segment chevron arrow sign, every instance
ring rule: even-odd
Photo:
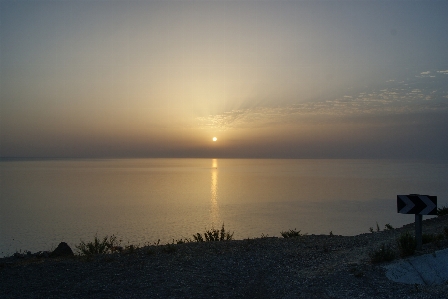
[[[437,215],[437,196],[422,195],[416,194],[412,194],[408,195],[397,195],[397,209],[398,213],[407,214],[432,215]]]

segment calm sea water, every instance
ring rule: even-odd
[[[448,205],[448,162],[428,162],[381,160],[349,160],[207,159],[118,159],[114,160],[53,160],[31,161],[0,161],[0,256],[9,255],[19,250],[29,250],[33,252],[52,249],[63,240],[72,246],[79,244],[80,240],[91,241],[94,236],[117,235],[124,243],[139,244],[153,243],[160,239],[162,244],[213,228],[220,228],[223,222],[227,230],[234,231],[234,237],[240,239],[264,235],[279,236],[281,231],[295,228],[309,234],[328,234],[331,230],[334,234],[351,235],[365,233],[377,223],[383,228],[387,222],[394,227],[413,222],[415,216],[396,214],[396,195],[414,193],[438,195],[439,206]]]

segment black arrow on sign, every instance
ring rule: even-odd
[[[397,207],[398,213],[408,214],[431,215],[437,215],[437,196],[422,195],[416,194],[412,194],[408,195],[397,195]]]

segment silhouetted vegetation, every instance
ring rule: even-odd
[[[80,254],[89,256],[99,254],[104,254],[118,252],[126,254],[130,254],[141,247],[133,245],[120,246],[121,242],[115,235],[106,236],[102,239],[95,235],[93,241],[87,242],[81,240],[80,244],[75,246],[79,251]],[[213,229],[207,230],[203,233],[198,233],[194,234],[192,239],[188,238],[174,239],[171,244],[161,245],[160,250],[165,253],[174,253],[177,249],[176,244],[195,242],[209,242],[233,240],[234,233],[227,232],[223,223],[221,229]],[[405,257],[413,255],[416,249],[416,241],[414,236],[410,233],[406,232],[397,239],[397,248],[401,257]],[[369,256],[372,263],[386,262],[395,259],[397,255],[397,249],[394,250],[390,244],[382,244],[379,249],[369,253]],[[448,227],[444,227],[443,231],[438,234],[422,234],[422,244],[424,244],[441,241],[448,237]],[[304,236],[299,229],[292,229],[279,232],[283,238],[291,238]],[[148,244],[150,248],[145,249],[147,255],[152,255],[159,251],[154,248],[160,245],[160,239],[153,244]],[[385,225],[385,230],[393,230],[394,228],[389,223]],[[260,238],[268,238],[268,235],[262,234]],[[376,231],[380,231],[378,223],[376,223]],[[370,232],[374,233],[374,228],[370,227]],[[334,236],[331,230],[328,236]]]
[[[448,215],[448,207],[446,206],[442,206],[442,207],[437,209],[437,215],[440,216],[444,216]]]
[[[394,260],[396,258],[396,254],[391,245],[387,243],[387,245],[383,243],[379,249],[371,252],[369,254],[370,260],[372,263],[376,263],[387,262]]]
[[[232,240],[234,232],[230,233],[225,231],[225,228],[223,223],[221,230],[216,229],[212,228],[211,230],[206,230],[204,234],[203,232],[204,238],[200,233],[196,233],[193,237],[196,242],[202,242],[207,241],[205,242],[216,241],[221,241]]]
[[[111,235],[110,237],[106,236],[101,240],[96,236],[94,238],[93,242],[87,242],[87,243],[82,240],[81,241],[79,245],[75,246],[82,254],[87,255],[100,254],[109,253],[113,251],[114,251],[114,249],[119,247],[119,243],[115,235]]]
[[[300,229],[298,232],[295,228],[294,230],[290,229],[289,231],[284,231],[280,232],[284,239],[285,238],[298,237],[302,236],[301,232],[300,234]]]
[[[385,225],[385,230],[393,230],[394,229],[393,226],[388,223]]]
[[[381,231],[380,227],[377,221],[376,224],[376,231],[379,232]],[[374,228],[372,227],[370,227],[369,230],[372,234],[374,232]],[[388,223],[386,226],[389,225]]]
[[[404,257],[413,255],[416,249],[416,242],[415,237],[410,234],[409,232],[406,233],[401,235],[398,239],[398,246],[401,256]]]

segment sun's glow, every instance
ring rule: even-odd
[[[217,141],[217,137],[213,137],[212,141],[213,140],[215,143]]]

